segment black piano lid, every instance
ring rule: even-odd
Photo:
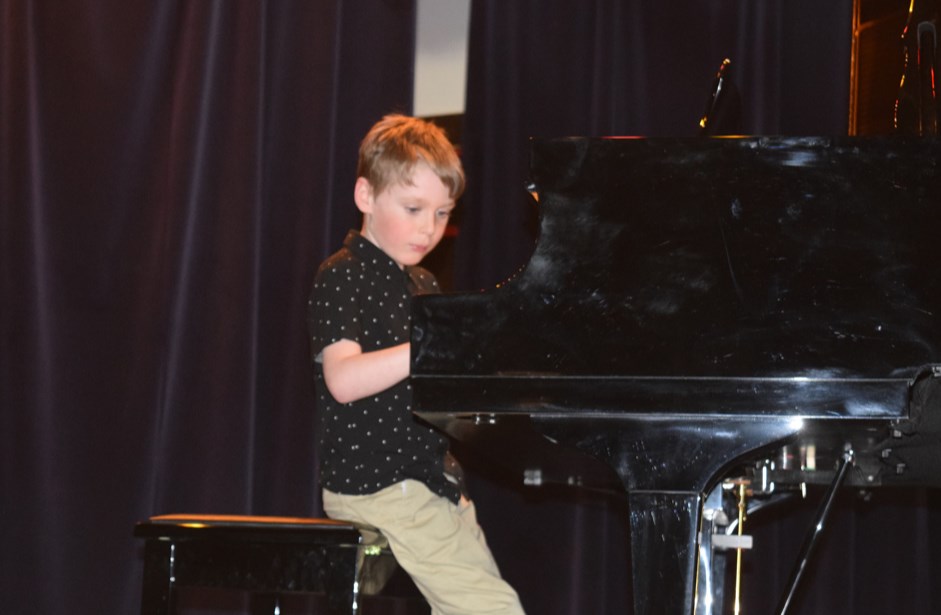
[[[821,417],[888,417],[902,414],[911,382],[925,368],[941,363],[941,291],[938,268],[941,221],[940,145],[937,139],[885,137],[646,139],[571,138],[533,141],[531,179],[540,200],[540,236],[533,255],[517,276],[495,289],[480,293],[420,297],[413,308],[413,379],[419,381],[417,406],[442,411],[486,410],[560,413],[658,412],[706,414],[792,414]]]

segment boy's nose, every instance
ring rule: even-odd
[[[435,227],[435,222],[433,213],[430,215],[426,214],[421,217],[419,228],[420,232],[430,235],[434,233]]]

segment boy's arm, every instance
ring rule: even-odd
[[[327,387],[334,399],[341,403],[349,403],[373,395],[387,389],[408,377],[410,366],[410,344],[406,343],[376,351],[364,352],[359,344],[347,339],[342,339],[325,347],[322,354],[324,379]]]

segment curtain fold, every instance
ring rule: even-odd
[[[337,247],[358,218],[351,197],[358,139],[381,114],[411,107],[415,0],[206,2],[101,0],[66,3],[0,0],[0,513],[0,590],[4,613],[127,613],[139,610],[141,549],[131,534],[134,522],[152,514],[177,512],[319,515],[312,389],[304,321],[307,289],[318,262]]]

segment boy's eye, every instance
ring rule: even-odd
[[[451,211],[449,210],[439,210],[437,213],[438,217],[443,219],[447,219],[451,216]]]

